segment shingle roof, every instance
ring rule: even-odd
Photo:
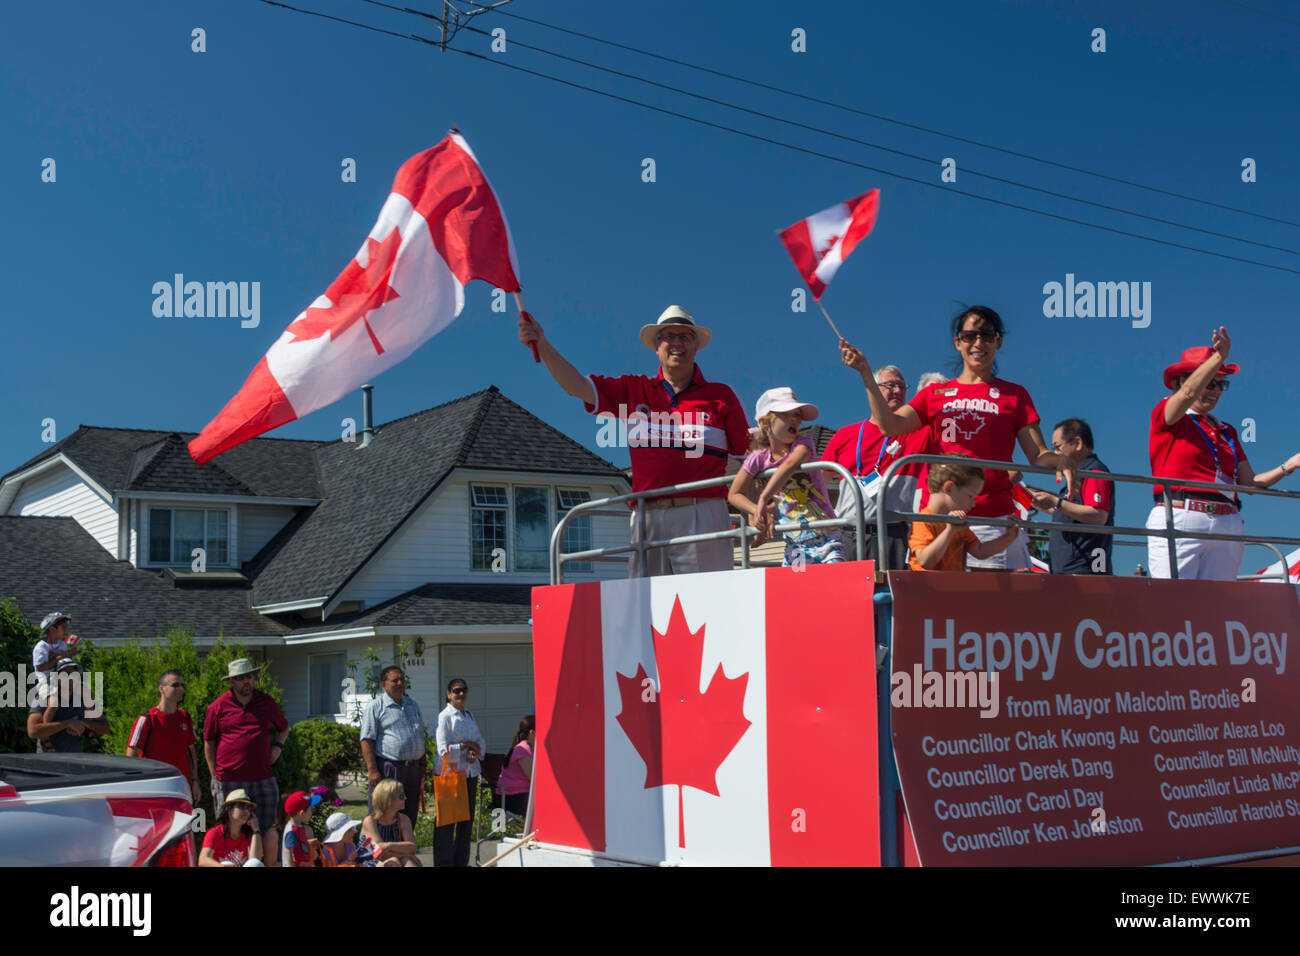
[[[254,605],[265,606],[337,594],[371,556],[457,467],[575,473],[621,480],[621,471],[491,388],[380,426],[369,448],[340,441],[318,447],[316,454],[324,489],[323,499],[292,534],[280,535],[254,569]]]
[[[214,636],[220,632],[232,637],[279,636],[286,629],[250,609],[248,587],[178,588],[157,574],[132,567],[128,562],[116,560],[72,518],[0,516],[0,598],[14,598],[28,620],[37,624],[50,610],[61,610],[72,616],[74,632],[91,639],[135,637],[150,640],[173,622],[192,627],[198,636]]]
[[[84,426],[8,473],[5,479],[62,452],[107,492],[139,491],[320,499],[321,487],[313,452],[320,442],[272,438],[253,439],[226,452],[208,466],[196,466],[185,446],[196,434],[190,433]]]
[[[325,624],[306,625],[293,631],[289,637],[364,627],[421,626],[494,626],[511,627],[526,626],[530,619],[531,585],[469,584],[437,584],[429,583],[358,614],[330,618]]]

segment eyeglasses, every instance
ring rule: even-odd
[[[1229,380],[1225,379],[1211,380],[1206,386],[1206,389],[1210,391],[1227,391],[1231,384]]]
[[[174,688],[184,688],[186,685],[182,682],[172,682],[163,686]]]
[[[882,382],[878,382],[878,387],[882,390],[893,390],[906,391],[906,384],[903,382],[886,381]]]
[[[972,343],[981,339],[987,342],[993,342],[1000,336],[996,331],[982,330],[964,330],[959,332],[956,337],[967,343]]]
[[[452,695],[467,695],[468,691],[467,687],[456,687],[451,690]]]
[[[230,681],[245,681],[243,680],[252,681],[255,675],[251,674],[245,674],[232,677]]]
[[[678,342],[685,343],[696,340],[694,332],[675,333],[666,333],[659,334],[657,341],[671,343]]]

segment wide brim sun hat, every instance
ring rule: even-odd
[[[697,350],[706,347],[711,339],[711,331],[708,327],[699,326],[689,312],[677,305],[669,305],[655,323],[644,325],[640,331],[640,340],[650,351],[658,351],[657,335],[665,328],[674,327],[690,328],[695,333]]]
[[[1204,363],[1213,353],[1214,349],[1208,346],[1200,346],[1184,350],[1179,361],[1170,365],[1164,370],[1163,377],[1164,383],[1167,388],[1174,389],[1174,380],[1183,375],[1192,373]],[[1223,365],[1217,370],[1216,375],[1233,375],[1239,371],[1240,366],[1235,363],[1228,363]]]

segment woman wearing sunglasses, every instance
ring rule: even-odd
[[[977,306],[964,309],[952,321],[953,344],[961,359],[961,370],[955,379],[926,386],[910,403],[892,411],[886,403],[863,354],[841,338],[841,360],[861,373],[871,406],[872,418],[886,435],[906,434],[922,428],[930,430],[931,448],[938,454],[961,453],[974,458],[1011,462],[1017,442],[1031,464],[1058,469],[1058,481],[1064,480],[1070,496],[1079,484],[1072,461],[1049,450],[1041,433],[1040,418],[1026,389],[996,376],[995,358],[1003,342],[1004,328],[1001,317],[992,308]],[[970,518],[1015,516],[1011,481],[1006,471],[989,469],[981,492],[969,513]],[[1031,566],[1023,533],[1009,548],[988,559],[967,558],[968,568],[1015,570]],[[1004,527],[972,524],[971,529],[983,542],[1005,534]]]
[[[469,796],[469,817],[467,821],[434,827],[434,867],[467,867],[469,863],[470,838],[477,806],[477,794],[486,742],[471,713],[465,706],[468,694],[468,684],[463,678],[452,678],[447,687],[447,705],[439,715],[436,731],[437,759],[434,772],[441,775],[444,762],[451,760],[451,771],[466,773]]]
[[[1212,333],[1212,345],[1185,349],[1179,361],[1165,368],[1163,379],[1172,394],[1157,403],[1152,413],[1149,442],[1151,474],[1157,477],[1268,488],[1300,467],[1300,454],[1294,455],[1275,469],[1256,475],[1249,463],[1233,426],[1216,418],[1213,412],[1230,383],[1227,376],[1238,373],[1239,365],[1226,363],[1232,343],[1223,326]],[[1198,532],[1242,534],[1244,528],[1238,495],[1178,486],[1170,482],[1174,528]],[[1179,579],[1236,580],[1245,544],[1218,540],[1181,539],[1176,542]],[[1171,577],[1167,539],[1148,537],[1149,570],[1152,577]],[[1156,485],[1154,506],[1145,525],[1151,530],[1167,527],[1161,485]]]

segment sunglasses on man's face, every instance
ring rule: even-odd
[[[957,338],[969,344],[981,339],[987,342],[994,342],[998,337],[999,333],[988,330],[963,330],[957,334]]]
[[[1211,380],[1206,386],[1206,389],[1210,391],[1227,391],[1231,384],[1227,379]]]
[[[451,690],[452,695],[467,695],[468,692],[467,687],[456,687]]]

